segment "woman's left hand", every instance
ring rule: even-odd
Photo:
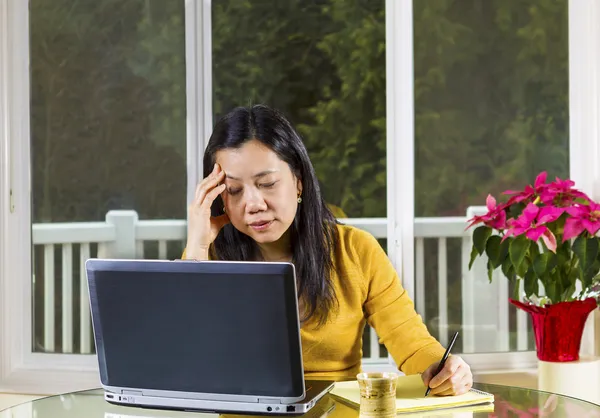
[[[430,394],[441,396],[458,395],[463,394],[471,389],[473,382],[473,378],[470,367],[463,359],[458,356],[451,355],[447,359],[442,370],[438,374],[434,376],[438,366],[439,362],[437,362],[428,367],[422,375],[422,379],[425,385],[431,388]]]

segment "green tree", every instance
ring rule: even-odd
[[[551,175],[568,176],[568,58],[567,1],[447,1],[414,2],[415,46],[416,216],[464,216],[467,205],[485,205],[485,196],[490,192],[497,194],[508,188],[517,188],[532,181],[541,170],[548,170]]]
[[[230,0],[213,3],[213,74],[215,97],[214,108],[217,117],[237,106],[261,102],[278,108],[287,114],[303,136],[328,201],[341,207],[350,216],[386,216],[385,166],[385,42],[383,1],[364,0],[351,2],[339,0],[302,1],[298,0],[283,2],[272,0],[253,1]]]
[[[58,0],[50,2],[34,0],[31,5],[31,121],[33,168],[33,222],[61,222],[103,220],[108,209],[136,209],[142,218],[183,218],[185,214],[186,167],[185,152],[185,81],[183,15],[183,2],[127,1],[76,2]]]

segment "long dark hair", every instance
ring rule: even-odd
[[[325,324],[331,310],[338,304],[331,280],[334,269],[333,252],[338,240],[336,220],[321,195],[318,181],[314,169],[302,140],[289,121],[279,112],[264,105],[255,105],[249,108],[241,107],[235,108],[218,121],[215,126],[205,151],[203,163],[205,177],[209,175],[214,165],[217,151],[224,149],[238,148],[248,141],[256,139],[276,153],[281,160],[287,163],[293,173],[302,183],[302,200],[290,229],[290,235],[292,246],[292,261],[295,266],[298,284],[298,293],[306,306],[303,322],[315,316],[319,325]],[[232,224],[226,224],[213,243],[213,256],[221,260],[254,261],[261,259],[259,248],[253,239],[237,230]],[[213,203],[211,210],[214,217],[223,214],[223,202],[220,196]]]

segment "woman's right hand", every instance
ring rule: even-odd
[[[226,187],[223,182],[225,178],[225,173],[216,163],[211,174],[207,177],[197,186],[194,199],[188,208],[188,235],[186,249],[186,259],[204,260],[208,260],[208,251],[210,245],[216,238],[223,226],[230,222],[229,217],[225,214],[214,217],[211,216],[211,208],[212,204],[218,195],[224,191]]]

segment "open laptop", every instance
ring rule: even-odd
[[[111,403],[144,407],[221,412],[276,414],[302,414],[311,409],[317,401],[333,388],[334,382],[321,380],[304,381],[295,271],[293,264],[252,262],[123,260],[88,259],[86,265],[93,328],[101,381],[106,400]]]

